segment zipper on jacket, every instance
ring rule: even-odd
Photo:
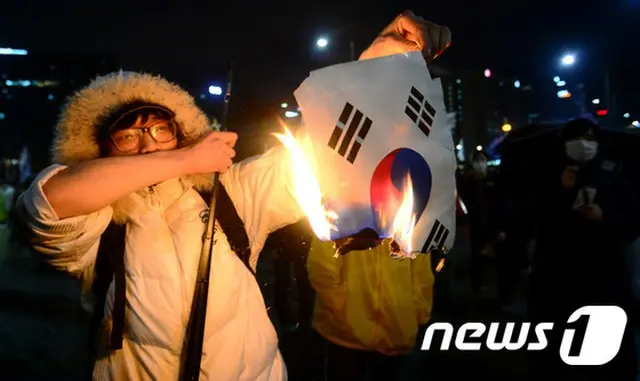
[[[164,211],[163,203],[161,198],[159,197],[160,195],[157,191],[157,185],[152,185],[148,187],[147,188],[149,196],[148,199],[150,209],[151,208],[158,211]]]

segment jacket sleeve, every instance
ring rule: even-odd
[[[420,255],[412,261],[412,274],[413,299],[417,316],[418,325],[425,325],[430,319],[433,303],[433,297],[434,275],[431,268],[431,261],[430,254]]]
[[[269,150],[265,153],[242,161],[234,165],[220,178],[246,228],[250,239],[254,240],[260,237],[265,237],[269,234],[283,227],[294,223],[302,219],[304,215],[294,195],[293,179],[289,152],[283,147],[277,147]]]
[[[85,269],[89,268],[95,261],[99,244],[100,237],[110,222],[113,212],[110,206],[92,214],[63,219],[58,218],[42,190],[44,184],[52,177],[66,167],[58,165],[52,165],[40,173],[26,191],[18,198],[16,206],[16,215],[29,243],[37,252],[41,253],[45,261],[58,269],[79,277]]]
[[[307,262],[307,269],[310,282],[324,310],[334,319],[341,317],[345,317],[345,309],[347,297],[347,287],[342,275],[342,271],[344,263],[344,256],[335,257],[333,251],[331,242],[323,242],[314,237],[312,241]]]

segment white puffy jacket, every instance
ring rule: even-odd
[[[94,380],[178,380],[180,355],[192,300],[205,225],[199,215],[208,206],[195,189],[199,179],[176,178],[127,196],[126,208],[117,203],[92,214],[63,219],[57,217],[42,191],[43,184],[66,166],[92,157],[86,146],[59,137],[80,135],[64,129],[78,128],[78,124],[66,124],[64,115],[54,150],[58,163],[45,169],[17,202],[23,218],[34,233],[33,247],[53,266],[82,278],[92,271],[101,235],[112,219],[126,222],[125,270],[126,274],[126,304],[123,348],[95,362]],[[286,369],[278,350],[277,336],[268,316],[260,289],[254,277],[231,250],[222,230],[217,228],[211,268],[211,274],[201,373],[201,380],[286,380]],[[283,148],[275,148],[262,155],[234,165],[221,179],[247,230],[252,252],[250,264],[255,268],[259,254],[269,233],[300,219],[302,215],[293,197],[288,154]],[[180,112],[180,105],[188,100],[183,93],[177,93],[181,98],[165,101],[157,98],[163,91],[145,92],[139,88],[140,97],[160,103]],[[109,327],[114,295],[113,282],[107,296],[104,326]],[[162,86],[168,84],[155,77],[134,75],[132,79]],[[121,75],[106,80],[107,85],[119,86],[125,78]],[[170,97],[175,95],[175,88],[168,87]],[[187,119],[179,122],[192,127]],[[121,90],[117,96],[128,98]],[[86,102],[85,107],[96,107]]]

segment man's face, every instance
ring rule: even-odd
[[[148,115],[139,114],[129,123],[124,123],[115,128],[110,131],[108,140],[106,146],[106,156],[128,156],[176,149],[178,144],[177,133],[177,126],[174,121],[159,117],[152,114]]]

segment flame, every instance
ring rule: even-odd
[[[435,272],[438,273],[444,268],[445,262],[445,258],[441,258],[438,263],[435,269]]]
[[[394,241],[399,245],[403,252],[404,252],[412,256],[413,250],[411,242],[412,240],[416,219],[416,215],[413,211],[414,203],[414,199],[412,182],[410,174],[407,174],[403,195],[403,200],[394,219],[392,227],[392,236]]]
[[[291,155],[291,162],[294,179],[294,195],[300,206],[307,217],[314,232],[319,239],[326,241],[330,240],[331,234],[331,230],[337,230],[334,224],[338,219],[337,214],[331,210],[327,210],[324,204],[322,191],[309,159],[309,155],[307,155],[299,142],[291,133],[284,123],[281,122],[284,129],[284,134],[276,133],[274,134],[283,144],[288,150]]]

